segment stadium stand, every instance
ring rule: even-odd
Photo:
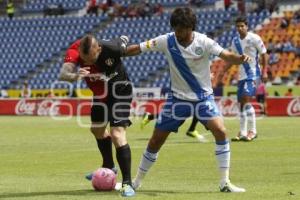
[[[72,42],[91,30],[105,18],[98,17],[91,15],[83,17],[78,17],[68,16],[58,17],[54,16],[48,17],[22,18],[11,20],[4,18],[0,18],[1,27],[0,36],[3,40],[0,46],[1,49],[0,62],[2,64],[0,78],[3,82],[3,85],[8,86],[16,82],[16,80],[21,79],[32,73],[37,72],[43,63],[49,61],[54,57],[60,56],[61,51],[67,48]],[[29,83],[35,88],[49,88],[48,82],[54,81],[56,79],[51,79],[46,80],[45,77],[53,77],[44,72],[32,78]]]
[[[50,6],[60,5],[66,10],[78,10],[86,6],[86,1],[84,0],[74,0],[70,1],[60,0],[31,0],[23,7],[23,11],[31,13],[32,12],[38,12],[45,11],[43,10]]]
[[[186,0],[149,0],[148,2],[152,4],[160,4],[165,7],[171,7],[180,6],[184,6],[188,5],[188,1]],[[201,4],[202,5],[210,5],[214,4],[216,0],[203,0]],[[128,5],[130,1],[122,0],[117,0],[114,2],[116,2],[123,5],[128,6]]]
[[[15,84],[18,79],[30,78],[29,83],[33,89],[44,89],[49,88],[51,83],[57,80],[58,73],[63,61],[63,52],[71,43],[85,34],[96,30],[95,34],[98,39],[109,39],[117,37],[121,35],[128,35],[133,43],[138,43],[146,39],[171,31],[169,27],[169,12],[167,11],[163,14],[150,17],[134,17],[130,18],[116,17],[111,21],[107,21],[107,16],[98,17],[91,15],[81,17],[75,16],[54,16],[42,17],[18,18],[11,21],[5,18],[0,18],[1,27],[0,35],[3,41],[0,45],[1,50],[0,63],[4,66],[0,68],[0,83],[2,86],[15,87],[21,87]],[[291,20],[295,14],[295,7],[287,7],[280,10],[277,15],[266,10],[247,14],[250,29],[255,31],[262,36],[263,40],[267,45],[271,38],[277,42],[282,43],[286,40],[292,39],[292,44],[299,43],[299,23],[291,24],[285,29],[280,29],[281,22],[283,18]],[[154,87],[169,87],[170,82],[167,67],[167,62],[161,53],[150,53],[134,57],[124,58],[124,63],[135,86]],[[213,37],[224,47],[229,47],[232,39],[236,34],[235,27],[231,25],[238,13],[238,9],[232,8],[226,11],[209,8],[196,10],[199,18],[197,30]],[[300,62],[298,57],[288,44],[285,49],[273,56],[269,67],[272,80],[276,82],[279,76],[281,80],[289,80],[291,75],[298,71]],[[70,10],[75,10],[84,9],[86,5],[86,0],[76,0],[71,2],[59,0],[48,0],[44,1],[36,0],[28,2],[24,7],[25,12],[31,12],[42,11],[45,5],[56,4],[62,4],[65,9]],[[234,66],[222,78],[222,84],[227,85],[234,84],[237,77],[238,67]],[[162,1],[150,0],[149,3],[159,3],[166,7],[172,7],[180,5],[186,5],[188,1],[178,0]],[[224,63],[219,60],[214,60],[211,69],[217,78],[222,72]],[[95,29],[104,20],[108,25],[102,29]],[[205,0],[204,3],[208,5],[215,3],[215,0]],[[219,85],[218,78],[213,80],[213,86]],[[125,5],[127,1],[117,0],[118,3]],[[86,89],[86,84],[82,82],[81,87]],[[63,85],[57,85],[57,88],[63,88]],[[272,37],[274,32],[276,32],[276,36]],[[31,77],[28,75],[35,74]]]

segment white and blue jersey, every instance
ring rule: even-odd
[[[261,73],[261,69],[259,63],[259,58],[260,54],[266,53],[266,49],[262,40],[259,35],[250,32],[249,31],[244,39],[242,39],[238,36],[234,37],[232,41],[231,50],[241,55],[244,54],[248,55],[251,59],[251,61],[244,63],[239,66],[239,72],[238,95],[238,99],[241,99],[242,96],[255,96],[256,91],[256,87],[260,79]]]
[[[213,93],[210,75],[210,61],[209,56],[214,55],[219,56],[223,49],[223,48],[214,41],[203,34],[197,32],[193,32],[194,36],[193,42],[188,47],[184,47],[179,44],[174,33],[168,33],[149,40],[140,44],[141,50],[142,52],[153,51],[160,51],[165,54],[169,64],[171,80],[171,88],[173,95],[180,99],[193,101],[204,100]]]
[[[234,37],[232,41],[231,48],[231,50],[240,55],[244,54],[248,55],[251,59],[251,61],[244,63],[239,66],[239,80],[255,80],[261,76],[261,72],[259,62],[259,58],[260,54],[262,54],[266,53],[266,49],[262,40],[259,35],[256,34],[251,32],[248,32],[245,38],[241,40],[239,36]]]
[[[165,131],[170,131],[177,132],[179,126],[190,116],[196,115],[200,122],[204,124],[213,117],[221,115],[214,101],[210,75],[210,56],[213,55],[219,56],[224,49],[214,41],[203,34],[197,32],[193,32],[193,41],[189,46],[185,47],[179,44],[175,36],[174,31],[154,38],[140,44],[141,52],[154,51],[160,51],[164,53],[168,61],[170,70],[172,95],[167,100],[161,113],[160,114],[155,127]]]

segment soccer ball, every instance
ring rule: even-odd
[[[115,173],[110,169],[106,168],[98,168],[93,174],[92,181],[92,185],[96,191],[109,191],[114,189],[117,181],[117,177]]]

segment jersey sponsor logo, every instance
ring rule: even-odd
[[[244,48],[244,52],[251,52],[251,48],[253,48],[249,45],[246,45]]]
[[[287,112],[289,116],[300,116],[300,97],[296,98],[293,99],[293,100],[289,102],[287,109]]]
[[[114,63],[115,62],[113,58],[108,58],[110,59],[105,60],[105,62],[108,66],[112,66]]]
[[[195,53],[200,56],[202,56],[204,52],[204,50],[200,47],[196,47],[195,49]]]
[[[118,75],[118,72],[115,72],[107,76],[105,74],[99,73],[91,74],[86,78],[90,78],[88,79],[92,82],[100,81],[98,80],[104,81],[108,81]]]

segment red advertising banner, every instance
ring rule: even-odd
[[[85,115],[89,115],[90,111],[91,104],[91,100],[85,99],[55,99],[48,98],[44,99],[16,99],[12,100],[8,99],[0,99],[0,115],[32,115],[45,116],[74,115],[78,115],[76,114]]]
[[[90,115],[91,99],[56,99],[46,98],[44,99],[0,99],[0,115],[32,115],[45,116],[74,115]],[[271,97],[266,99],[266,114],[269,116],[300,116],[300,97],[293,97],[273,98]],[[137,99],[133,101],[132,106],[131,113],[135,115],[141,115],[146,112],[154,113],[159,113],[165,101],[164,99],[142,100]],[[235,98],[223,97],[216,99],[217,105],[218,105],[223,116],[234,116],[238,115],[239,110],[239,106]],[[262,105],[255,102],[252,102],[258,114],[261,109],[262,109]]]
[[[300,97],[287,97],[283,98],[267,98],[267,115],[270,116],[300,116]]]
[[[266,98],[266,116],[300,116],[300,97],[282,97],[272,98]],[[216,102],[223,116],[237,116],[239,112],[239,105],[236,98],[226,97],[216,98]],[[155,114],[159,113],[165,101],[160,99],[160,100],[137,101],[134,105],[134,109],[137,115],[146,112]],[[253,100],[252,103],[255,109],[257,114],[261,114],[261,111],[263,111],[263,105]]]

